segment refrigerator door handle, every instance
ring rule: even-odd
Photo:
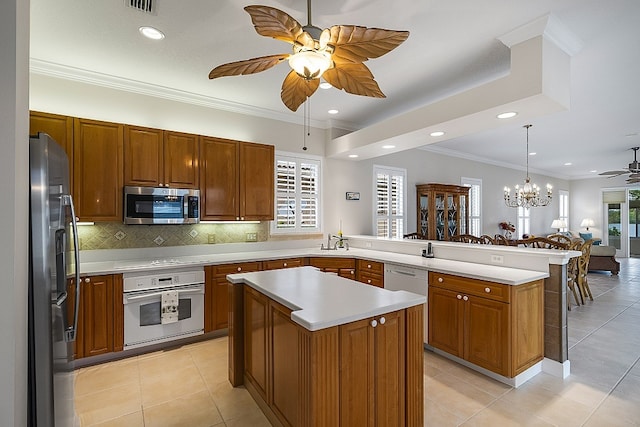
[[[71,342],[76,340],[79,312],[79,306],[81,298],[80,265],[78,238],[78,231],[75,210],[72,195],[62,195],[62,203],[70,207],[71,213],[71,221],[73,232],[73,239],[75,263],[75,300],[74,315],[72,325],[66,332],[66,340]]]

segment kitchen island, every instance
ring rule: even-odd
[[[369,425],[374,421],[390,426],[423,425],[423,305],[426,301],[424,296],[402,291],[391,291],[359,283],[308,267],[286,269],[229,275],[230,318],[229,331],[229,380],[233,386],[245,385],[273,424],[305,426],[327,425],[338,426]]]

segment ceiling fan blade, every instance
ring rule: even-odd
[[[293,18],[285,12],[268,6],[252,5],[244,8],[250,15],[256,31],[260,35],[273,38],[290,43],[298,42],[306,46],[310,43],[313,43],[313,39],[307,33],[303,31],[302,26]]]
[[[299,76],[293,69],[286,77],[282,85],[281,94],[281,98],[283,102],[290,110],[295,112],[302,103],[316,91],[319,86],[320,79],[307,80]]]
[[[628,173],[628,171],[607,171],[605,172],[599,173],[599,175],[603,175],[604,176],[608,175],[617,176]]]
[[[633,179],[638,178],[640,178],[640,173],[631,173],[629,176],[629,178]]]
[[[283,61],[289,58],[290,54],[278,54],[274,55],[266,56],[224,64],[216,67],[209,73],[209,79],[227,76],[244,75],[257,73],[269,69]]]
[[[372,58],[377,58],[389,52],[401,44],[409,37],[409,31],[399,31],[365,27],[359,26],[352,26],[338,25],[330,28],[330,37],[328,43],[336,47],[332,57],[333,61],[342,62],[360,63]]]
[[[334,68],[329,69],[323,73],[322,77],[335,88],[344,90],[349,93],[359,95],[380,98],[386,97],[379,87],[368,67],[362,63],[336,63]]]
[[[637,179],[628,179],[626,182],[629,184],[638,183],[640,182],[640,178],[635,178]]]

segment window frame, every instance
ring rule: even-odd
[[[524,234],[530,235],[531,219],[531,208],[525,208],[520,205],[517,209],[517,219],[516,234],[517,232],[516,239],[522,238]]]
[[[468,187],[470,187],[469,194],[469,222],[468,233],[480,237],[483,233],[482,210],[482,178],[477,178],[461,177],[461,185]],[[477,215],[474,215],[474,207],[472,193],[476,187],[477,189],[477,198],[478,202],[477,211]],[[474,221],[477,225],[478,230],[474,230]]]
[[[270,235],[309,235],[322,233],[322,176],[323,158],[319,156],[288,152],[276,151],[274,165],[274,220],[270,222]],[[294,197],[296,202],[295,213],[295,226],[291,228],[278,228],[278,197],[288,193],[278,192],[278,161],[295,162],[296,166],[295,177],[295,188]],[[302,227],[300,218],[301,214],[300,208],[303,195],[301,190],[300,167],[302,163],[313,163],[317,165],[318,170],[316,178],[316,225],[315,227]]]
[[[407,171],[405,168],[377,165],[373,165],[372,182],[372,208],[373,212],[372,231],[373,236],[392,238],[394,237],[401,238],[406,234],[407,226]],[[382,216],[378,215],[378,202],[377,191],[378,187],[377,182],[378,173],[387,173],[391,175],[402,177],[402,215],[394,215],[390,214]],[[401,219],[402,223],[402,229],[397,231],[400,233],[396,236],[391,236],[390,233],[386,236],[378,236],[378,220],[383,217],[389,220],[397,219]],[[389,232],[393,229],[393,227],[389,227]]]
[[[560,232],[565,232],[570,229],[569,216],[569,191],[565,190],[558,190],[558,204],[559,214],[558,219],[565,221],[566,227],[560,228]]]

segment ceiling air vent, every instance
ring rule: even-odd
[[[156,13],[156,3],[152,0],[125,0],[125,4],[130,7],[138,10],[143,12],[155,15]]]

